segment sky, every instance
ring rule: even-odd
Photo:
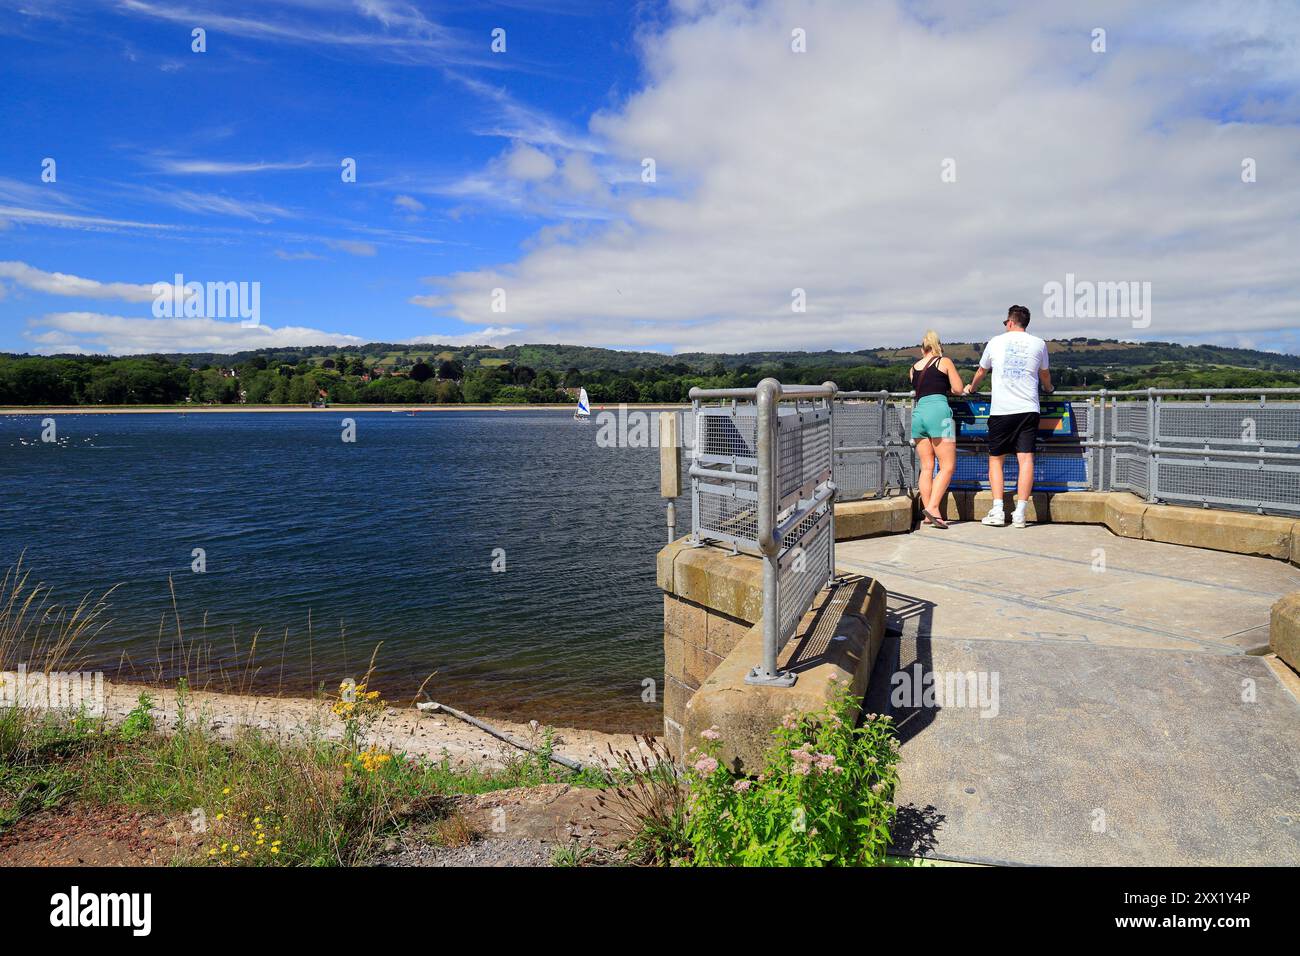
[[[54,353],[230,352],[258,347],[393,342],[458,345],[555,342],[668,352],[851,349],[915,344],[932,327],[948,342],[990,338],[1013,302],[1030,307],[1038,335],[1213,343],[1300,353],[1300,6],[1290,0],[1065,3],[913,0],[767,0],[411,2],[400,0],[0,0],[0,351]],[[237,283],[258,295],[254,319],[216,315],[201,296],[187,315],[165,287],[179,275],[192,284]]]

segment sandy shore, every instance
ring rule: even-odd
[[[191,691],[187,701],[187,719],[201,719],[216,736],[230,740],[241,728],[250,727],[288,741],[320,737],[342,740],[343,723],[331,713],[329,702],[309,699],[226,694],[207,691]],[[523,752],[447,714],[388,707],[370,728],[370,742],[396,751],[436,760],[446,757],[454,767],[500,767]],[[554,752],[588,765],[615,766],[607,747],[617,751],[641,749],[636,736],[570,728],[554,728]],[[163,730],[174,730],[179,716],[175,690],[105,681],[105,712],[110,721],[118,724],[136,705],[142,691],[152,697],[155,722]],[[489,724],[525,741],[540,741],[540,734],[528,725],[492,719]]]
[[[245,405],[188,406],[0,406],[0,415],[113,414],[194,414],[270,413],[409,412],[446,412],[469,411],[512,412],[545,410],[571,410],[574,406],[569,403],[559,404],[542,404],[503,405],[487,404],[405,405],[332,405],[326,408],[316,408],[301,406]],[[626,408],[646,411],[687,409],[690,405],[678,404],[647,404],[631,403]],[[593,407],[593,414],[605,410],[617,410],[618,405],[599,405]]]

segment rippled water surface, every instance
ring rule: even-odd
[[[113,622],[94,648],[94,663],[113,673],[175,676],[183,671],[167,578],[174,581],[186,644],[207,649],[195,674],[238,669],[257,630],[256,685],[295,694],[360,673],[380,641],[376,686],[391,700],[407,699],[434,670],[430,696],[488,715],[584,726],[653,730],[660,724],[658,704],[642,701],[642,680],[662,678],[661,598],[654,581],[654,557],[665,536],[654,449],[598,448],[595,425],[575,424],[567,411],[538,412],[57,414],[57,443],[42,443],[40,415],[0,417],[0,564],[8,568],[25,549],[25,564],[63,600],[120,585],[111,598]],[[343,417],[356,419],[356,443],[341,441]],[[206,573],[191,571],[195,547],[206,552]],[[494,548],[504,549],[505,573],[493,573]]]

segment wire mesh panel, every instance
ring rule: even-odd
[[[882,413],[880,400],[849,400],[836,403],[834,422],[835,451],[834,460],[834,475],[841,499],[851,499],[878,494],[881,486],[881,453],[876,451],[842,450],[863,448],[885,444],[882,440]]]
[[[798,500],[811,498],[818,485],[830,480],[832,471],[831,438],[831,411],[829,407],[803,409],[796,407],[780,407],[778,419],[777,509],[782,510]]]
[[[693,517],[693,531],[697,540],[723,543],[737,550],[755,554],[759,553],[757,523],[757,494],[755,481],[758,471],[756,444],[756,407],[751,403],[732,403],[726,405],[698,407],[693,416],[695,425],[692,460],[695,465],[720,474],[696,477],[691,482]]]
[[[1160,500],[1178,504],[1200,505],[1228,509],[1272,512],[1300,515],[1300,465],[1262,461],[1254,463],[1247,460],[1217,460],[1203,456],[1162,454],[1158,461],[1159,477],[1158,496]]]
[[[1159,415],[1159,441],[1167,445],[1209,445],[1242,448],[1261,447],[1293,451],[1300,446],[1300,403],[1219,402],[1211,403],[1161,401]]]
[[[832,533],[833,534],[828,505],[807,516],[795,531],[785,536],[784,541],[788,543],[778,561],[778,599],[780,646],[784,646],[793,635],[800,620],[810,607],[817,593],[827,583]]]

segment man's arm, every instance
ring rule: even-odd
[[[963,395],[969,395],[977,389],[979,385],[985,377],[987,373],[987,369],[980,365],[977,369],[971,381],[963,390]]]
[[[1054,391],[1050,371],[1048,368],[1042,368],[1039,373],[1040,384],[1045,392],[1050,393]]]

